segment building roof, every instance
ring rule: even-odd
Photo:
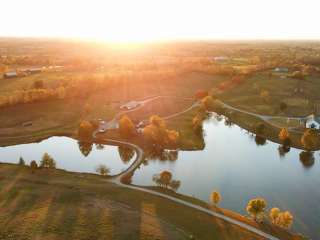
[[[10,77],[17,76],[18,75],[16,71],[10,71],[12,72],[8,72],[4,73],[5,76]]]

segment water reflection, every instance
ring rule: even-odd
[[[5,147],[0,147],[0,161],[3,162],[13,163],[17,164],[19,161],[19,157],[23,158],[26,165],[30,165],[31,160],[35,160],[39,164],[44,153],[46,152],[53,157],[57,164],[57,168],[64,169],[70,171],[95,173],[97,166],[102,164],[109,168],[111,175],[117,174],[121,172],[132,164],[134,160],[134,156],[128,162],[123,162],[119,155],[118,148],[117,146],[93,144],[89,142],[79,142],[71,138],[65,137],[52,137],[37,143],[24,144]]]
[[[307,169],[312,167],[314,164],[315,160],[314,153],[309,151],[302,151],[299,155],[300,162],[301,162],[303,166]]]
[[[90,153],[92,150],[93,144],[92,142],[88,142],[78,141],[79,148],[80,152],[84,155],[83,156],[87,157]]]
[[[280,158],[284,158],[286,154],[290,152],[290,147],[286,145],[279,145],[278,150]]]
[[[320,195],[318,188],[320,181],[320,165],[315,163],[320,157],[310,152],[305,152],[287,145],[280,145],[266,139],[262,133],[254,134],[234,124],[229,128],[230,123],[226,124],[220,115],[213,115],[211,119],[203,124],[204,131],[203,140],[206,144],[204,150],[197,147],[196,151],[175,151],[152,149],[147,151],[145,164],[141,165],[130,178],[130,182],[136,185],[149,186],[157,186],[171,189],[168,183],[164,184],[159,173],[166,171],[170,172],[172,177],[178,181],[177,193],[193,196],[207,202],[212,189],[218,189],[225,198],[220,206],[245,214],[245,206],[251,198],[263,197],[270,207],[276,206],[282,209],[288,209],[295,217],[294,227],[296,231],[319,237],[316,233],[319,223],[320,210],[318,206]],[[257,127],[259,131],[264,132],[264,127],[262,125]],[[310,171],[305,171],[306,167]]]
[[[255,142],[257,146],[262,146],[266,145],[267,141],[266,138],[258,135],[256,135],[255,138]]]
[[[131,148],[126,147],[122,146],[120,146],[119,145],[118,150],[121,160],[124,162],[122,163],[127,163],[134,157],[135,153],[133,149]]]

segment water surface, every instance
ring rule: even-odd
[[[198,198],[208,202],[210,193],[214,190],[219,191],[223,197],[220,206],[245,214],[245,206],[251,198],[262,197],[267,201],[269,210],[272,207],[278,207],[283,210],[289,210],[295,217],[294,230],[310,235],[316,239],[320,239],[320,209],[319,205],[320,199],[320,173],[319,152],[314,153],[314,159],[300,159],[301,150],[291,148],[289,152],[283,156],[279,152],[279,144],[268,141],[264,143],[263,139],[257,139],[251,134],[237,126],[226,126],[223,120],[219,122],[213,118],[204,124],[206,147],[201,151],[179,151],[176,160],[163,160],[151,159],[135,171],[132,180],[133,184],[144,186],[156,185],[153,180],[153,176],[165,170],[171,172],[173,179],[181,181],[177,192]]]
[[[18,163],[20,155],[25,161],[27,165],[34,159],[39,164],[42,157],[45,152],[52,156],[56,162],[57,168],[75,172],[95,173],[97,168],[101,163],[110,169],[110,174],[118,174],[130,166],[135,158],[135,152],[129,149],[125,149],[109,145],[93,145],[84,143],[80,143],[72,138],[64,137],[53,137],[37,143],[24,144],[6,147],[0,147],[0,162],[14,163]]]

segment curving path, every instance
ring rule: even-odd
[[[137,145],[129,142],[110,139],[102,139],[102,140],[116,145],[121,144],[128,146],[136,150],[137,155],[135,160],[133,164],[127,169],[123,172],[115,176],[111,177],[110,181],[122,187],[131,189],[147,193],[164,198],[189,207],[223,220],[227,222],[238,226],[244,229],[254,233],[264,238],[272,240],[281,240],[250,225],[237,220],[216,212],[210,210],[205,208],[177,198],[155,191],[132,185],[128,185],[121,183],[121,177],[127,174],[132,172],[142,163],[144,159],[143,157],[144,153],[142,149]],[[106,128],[108,125],[114,126],[120,116],[124,113],[134,111],[143,107],[146,103],[154,100],[160,97],[168,97],[166,96],[156,96],[143,101],[141,105],[137,108],[123,112],[118,113],[112,120],[100,127]],[[165,119],[173,118],[190,110],[197,106],[200,103],[196,102],[188,108],[180,112],[171,115],[164,118]],[[94,140],[99,132],[100,126],[93,134]]]

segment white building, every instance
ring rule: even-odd
[[[273,69],[273,72],[284,73],[290,72],[289,71],[289,69],[285,67],[275,67],[277,68]]]
[[[18,73],[15,71],[10,71],[12,72],[7,72],[3,74],[4,78],[11,78],[18,77]]]
[[[131,101],[121,106],[120,107],[121,110],[131,110],[138,107],[140,104],[140,102],[135,101]]]
[[[316,116],[313,114],[308,116],[305,124],[306,128],[309,128],[320,129],[320,116]]]

